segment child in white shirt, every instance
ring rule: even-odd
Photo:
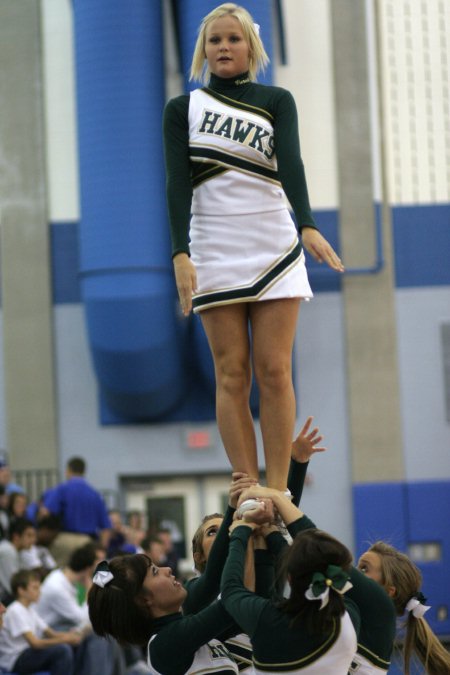
[[[31,570],[21,570],[14,574],[11,580],[11,586],[15,600],[7,609],[4,615],[3,628],[0,632],[0,668],[22,675],[34,673],[40,670],[46,670],[52,675],[72,675],[74,662],[73,657],[73,651],[70,646],[79,644],[80,636],[74,632],[59,633],[49,628],[37,613],[32,605],[39,599],[40,589],[40,583],[39,576]]]

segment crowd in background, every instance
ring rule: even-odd
[[[103,640],[94,634],[90,624],[86,600],[94,570],[99,561],[130,553],[147,553],[157,565],[169,565],[178,576],[178,554],[169,528],[161,527],[147,528],[145,514],[135,510],[124,515],[119,509],[108,510],[102,495],[85,480],[86,465],[83,459],[75,457],[68,461],[64,481],[46,490],[37,501],[31,501],[23,488],[12,481],[11,472],[6,452],[0,455],[0,603],[3,628],[0,632],[0,673],[29,672],[29,660],[39,670],[58,668],[65,675],[73,669],[76,675],[116,675],[148,673],[144,654],[137,648],[124,649],[116,643]],[[43,637],[26,641],[22,636],[34,631]],[[13,636],[20,631],[18,640]]]

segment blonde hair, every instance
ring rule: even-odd
[[[205,530],[205,526],[209,521],[214,519],[219,518],[223,520],[224,515],[219,513],[212,513],[214,514],[205,515],[193,536],[192,543],[192,551],[194,558],[194,566],[197,571],[201,573],[205,572],[206,564],[206,560],[199,562],[195,560],[195,554],[198,553],[202,555],[204,554],[203,545],[203,538]]]
[[[371,546],[369,550],[379,555],[381,566],[381,584],[387,591],[391,586],[395,589],[392,598],[398,616],[403,616],[407,604],[412,597],[419,593],[422,582],[421,572],[408,556],[382,541],[378,541]],[[429,675],[442,675],[450,672],[450,655],[446,650],[433,632],[424,618],[417,618],[409,611],[405,624],[406,632],[403,650],[404,666],[404,673],[408,675],[413,653],[418,657]]]
[[[200,26],[191,64],[190,76],[190,80],[196,80],[207,84],[209,80],[210,74],[205,54],[206,34],[207,29],[210,23],[215,20],[227,16],[232,16],[239,22],[245,39],[249,47],[249,66],[248,68],[250,80],[255,81],[257,74],[260,70],[264,71],[265,67],[269,62],[269,58],[265,50],[251,16],[245,8],[233,3],[225,3],[217,7],[204,17]]]

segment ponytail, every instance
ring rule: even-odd
[[[409,675],[411,659],[414,653],[424,667],[428,675],[443,675],[450,672],[450,653],[445,649],[424,618],[417,618],[410,612],[406,622],[406,635],[403,649],[404,667],[404,674]]]
[[[306,625],[308,634],[326,634],[332,632],[338,624],[345,611],[343,595],[349,588],[347,571],[351,567],[352,557],[350,551],[340,542],[325,532],[315,529],[310,529],[298,533],[291,546],[287,548],[283,562],[282,571],[284,578],[288,578],[291,589],[290,597],[279,604],[280,610],[291,616],[291,626],[302,624]]]
[[[392,599],[398,616],[403,616],[407,611],[407,617],[405,625],[406,633],[403,650],[404,666],[404,675],[409,675],[412,658],[415,654],[425,668],[428,675],[443,675],[450,672],[450,656],[430,627],[423,615],[427,609],[425,605],[426,600],[420,591],[422,583],[422,576],[420,570],[407,556],[386,543],[379,541],[372,545],[369,550],[379,555],[381,566],[381,585],[387,589],[391,588],[395,589]]]

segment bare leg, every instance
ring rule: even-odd
[[[258,468],[256,442],[252,416],[249,405],[249,398],[251,383],[250,349],[248,329],[248,310],[246,304],[239,303],[203,310],[200,315],[207,336],[214,361],[216,382],[216,417],[222,440],[233,470],[243,472],[254,478],[258,478]]]
[[[286,490],[291,452],[291,445],[294,432],[296,413],[295,396],[292,381],[292,352],[300,301],[297,297],[292,299],[270,300],[250,304],[249,309],[252,330],[253,362],[260,395],[260,422],[265,455],[267,486],[281,490]]]

